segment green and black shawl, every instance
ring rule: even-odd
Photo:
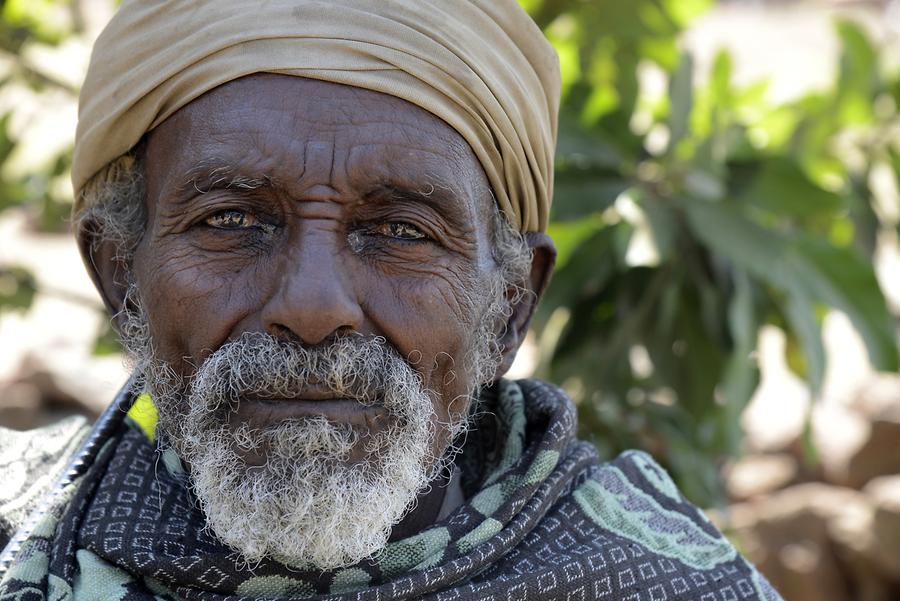
[[[398,600],[419,599],[674,601],[778,601],[782,598],[693,505],[684,500],[667,474],[644,452],[628,452],[609,463],[600,463],[593,447],[575,439],[575,408],[560,390],[540,381],[503,381],[484,395],[477,420],[457,461],[467,502],[437,524],[409,538],[390,543],[382,553],[354,566],[334,571],[297,571],[271,560],[249,569],[204,528],[204,518],[181,474],[165,467],[166,461],[142,431],[126,420],[114,427],[89,466],[57,494],[15,556],[0,585],[0,601],[104,599],[122,601],[164,599],[216,601],[254,599]]]

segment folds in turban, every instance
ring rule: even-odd
[[[84,207],[80,192],[90,178],[141,140],[142,136],[192,100],[221,84],[257,72],[281,73],[346,84],[389,94],[424,108],[453,127],[468,142],[485,170],[500,208],[520,231],[545,231],[553,188],[553,167],[560,82],[557,54],[515,0],[152,0],[126,0],[96,43],[81,94],[72,178],[76,194],[76,213]]]

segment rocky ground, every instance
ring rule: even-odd
[[[900,601],[900,375],[880,375],[860,389],[855,399],[846,405],[815,405],[807,441],[803,429],[797,429],[792,437],[784,437],[781,444],[758,449],[726,469],[725,478],[734,503],[723,510],[711,512],[714,520],[765,574],[788,601]]]

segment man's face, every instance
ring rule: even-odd
[[[219,418],[222,429],[200,445],[195,430],[179,444],[201,464],[213,442],[229,447],[229,461],[243,463],[235,479],[248,479],[257,471],[275,470],[281,480],[294,478],[285,449],[303,448],[315,458],[318,448],[333,461],[312,472],[333,471],[332,488],[347,474],[368,482],[388,439],[420,439],[424,449],[401,445],[392,450],[422,465],[389,478],[419,480],[444,453],[484,373],[485,320],[497,292],[485,284],[498,278],[489,243],[491,200],[483,171],[464,139],[442,121],[409,103],[374,92],[287,76],[257,75],[225,84],[178,111],[150,134],[146,145],[147,228],[134,256],[133,276],[149,326],[155,362],[171,370],[172,381],[187,383],[172,396],[178,402],[161,407],[163,425],[182,420],[211,431]],[[290,373],[297,362],[324,365],[300,374]],[[193,413],[186,407],[197,384],[193,403],[204,406]],[[240,361],[247,357],[256,363],[242,374]],[[225,467],[218,462],[207,467],[213,476]],[[266,383],[268,364],[278,380]],[[227,386],[215,380],[227,371]]]
[[[315,346],[346,332],[381,337],[414,367],[433,396],[435,419],[443,424],[466,409],[464,402],[475,384],[464,363],[484,307],[481,285],[496,268],[490,252],[487,183],[477,160],[459,134],[430,114],[403,101],[370,91],[287,76],[257,75],[223,85],[178,112],[150,134],[146,152],[148,227],[134,258],[135,276],[149,317],[157,355],[186,377],[213,351],[246,332],[261,332]],[[327,409],[313,403],[245,404],[240,417],[258,425]],[[358,407],[327,407],[329,419],[359,421]]]

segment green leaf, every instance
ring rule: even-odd
[[[582,227],[595,230],[584,238],[580,239],[587,231],[578,231],[577,225],[569,235],[573,238],[565,251],[564,263],[556,270],[553,280],[553,285],[548,289],[541,307],[543,313],[549,312],[560,306],[572,307],[586,297],[596,301],[595,296],[615,274],[617,260],[615,246],[620,230],[627,229],[623,224],[595,229],[587,225]]]
[[[667,70],[672,70],[676,68],[680,60],[681,53],[675,38],[663,37],[649,37],[641,40],[639,55]]]
[[[866,33],[858,24],[848,20],[842,20],[837,23],[837,30],[842,42],[841,70],[837,90],[841,120],[848,124],[870,123],[874,116],[872,105],[880,84],[880,80],[877,53],[870,42]]]
[[[71,32],[71,19],[66,2],[58,0],[7,0],[3,3],[2,12],[2,18],[4,23],[20,27],[26,27],[30,30],[30,34],[43,41],[54,43],[59,42],[66,34]]]
[[[530,14],[532,14],[538,10],[544,4],[543,0],[519,0],[520,6]]]
[[[733,70],[733,63],[731,55],[728,51],[723,49],[718,52],[714,60],[710,84],[710,88],[712,92],[714,103],[717,107],[723,108],[730,105],[731,87],[731,81]]]
[[[875,119],[879,95],[890,94],[900,107],[900,72],[885,81],[879,52],[860,27],[848,21],[837,25],[843,50],[833,85],[789,103],[772,105],[766,82],[736,87],[731,57],[723,51],[714,58],[707,87],[694,89],[692,60],[679,49],[678,33],[690,20],[714,4],[713,0],[521,0],[546,29],[562,55],[565,89],[557,155],[556,192],[550,227],[560,249],[558,272],[534,323],[538,332],[557,316],[547,335],[560,343],[540,358],[548,376],[578,392],[581,432],[610,455],[636,445],[659,453],[689,497],[710,502],[718,492],[717,458],[739,447],[738,415],[760,380],[754,354],[759,326],[766,320],[787,330],[792,366],[819,390],[825,366],[821,327],[822,312],[831,306],[848,314],[867,345],[873,364],[895,366],[894,325],[867,259],[853,250],[870,251],[879,227],[864,173],[894,145],[893,167],[900,173],[900,148]],[[662,260],[656,268],[630,266],[624,259],[637,230],[632,222],[605,223],[605,210],[624,191],[636,188],[645,193],[631,195],[643,211]],[[667,98],[639,97],[638,65],[652,65],[670,74]],[[670,129],[666,155],[648,160],[643,131],[660,124]],[[652,372],[632,373],[628,350],[637,345],[648,350]],[[19,192],[0,190],[0,194],[19,199]]]
[[[559,132],[557,146],[557,167],[572,164],[582,169],[591,168],[603,168],[613,170],[621,170],[623,166],[623,159],[617,149],[606,138],[588,130],[575,119],[562,115],[559,122]]]
[[[685,53],[676,71],[672,74],[669,84],[670,109],[668,121],[670,136],[668,150],[670,154],[680,141],[687,135],[693,103],[693,59],[691,55]]]
[[[636,194],[635,197],[645,214],[655,246],[661,261],[665,262],[673,252],[678,234],[679,225],[676,213],[671,206],[650,194]]]
[[[900,109],[900,76],[898,76],[892,83],[890,86],[890,93],[894,100],[896,108]]]
[[[682,201],[693,232],[715,253],[721,255],[783,292],[797,294],[800,290],[812,302],[825,304],[845,312],[865,342],[872,364],[879,369],[892,371],[897,369],[897,350],[894,338],[895,323],[887,308],[872,267],[852,249],[835,247],[821,240],[806,236],[791,237],[776,231],[767,229],[744,217],[726,204]]]
[[[551,219],[557,221],[568,221],[578,219],[588,215],[602,211],[612,205],[620,194],[630,187],[630,182],[619,177],[590,171],[566,171],[557,173],[554,194],[554,203],[551,209]]]
[[[574,221],[553,222],[549,225],[547,233],[554,241],[557,250],[556,267],[557,272],[564,269],[572,255],[581,245],[603,225],[599,214],[593,214]]]
[[[680,26],[685,27],[694,19],[708,11],[715,4],[710,0],[664,0],[663,4],[667,11],[671,16]]]
[[[759,382],[759,369],[752,355],[757,345],[758,320],[753,299],[753,285],[748,275],[742,270],[736,270],[734,275],[735,291],[728,308],[728,324],[734,347],[723,373],[720,388],[724,411],[720,417],[719,428],[725,437],[725,446],[733,452],[738,450],[741,435],[740,428],[740,414],[752,396]]]
[[[888,371],[897,371],[898,359],[895,338],[896,323],[887,306],[871,264],[852,249],[834,247],[820,239],[805,236],[798,239],[793,252],[797,275],[803,278],[808,289],[813,293],[812,297],[846,313],[864,341],[872,364],[878,369]]]
[[[744,268],[757,277],[772,281],[780,287],[785,287],[790,280],[789,274],[785,273],[783,259],[787,255],[788,247],[786,240],[779,234],[768,230],[744,217],[731,206],[716,202],[707,202],[690,199],[682,199],[679,203],[684,210],[693,234],[714,253],[724,257]]]
[[[841,19],[835,25],[843,47],[842,67],[847,71],[841,74],[846,77],[858,77],[860,82],[871,83],[873,75],[877,74],[878,56],[877,52],[870,41],[866,32],[861,25],[851,20]]]
[[[561,96],[566,97],[571,89],[582,77],[578,40],[576,36],[577,28],[572,15],[564,15],[559,19],[553,22],[552,26],[545,29],[545,34],[556,50],[560,64],[561,84]]]
[[[751,281],[746,272],[739,270],[734,273],[735,291],[730,304],[728,314],[728,326],[735,348],[747,353],[751,352],[756,347],[757,329],[757,324],[753,299],[753,290]]]
[[[794,161],[786,157],[777,157],[766,161],[760,166],[752,168],[741,177],[737,177],[733,183],[733,192],[739,201],[756,207],[774,215],[792,218],[804,218],[814,215],[832,215],[848,208],[848,202],[844,197],[824,189],[814,184]]]
[[[600,41],[596,46],[590,60],[590,66],[586,76],[587,81],[592,87],[592,91],[584,107],[582,114],[582,120],[587,123],[594,123],[602,117],[618,108],[622,100],[621,81],[624,75],[622,68],[626,66],[620,64],[616,39],[609,37]]]
[[[820,324],[816,319],[816,312],[815,307],[808,297],[805,289],[799,284],[789,290],[785,310],[785,315],[800,343],[805,361],[805,373],[800,375],[804,376],[809,383],[813,394],[818,394],[821,390],[824,379],[826,364],[826,357]]]
[[[900,180],[900,144],[895,148],[890,148],[888,154],[892,168],[897,176],[898,180]],[[900,107],[900,101],[898,101],[898,107]]]

